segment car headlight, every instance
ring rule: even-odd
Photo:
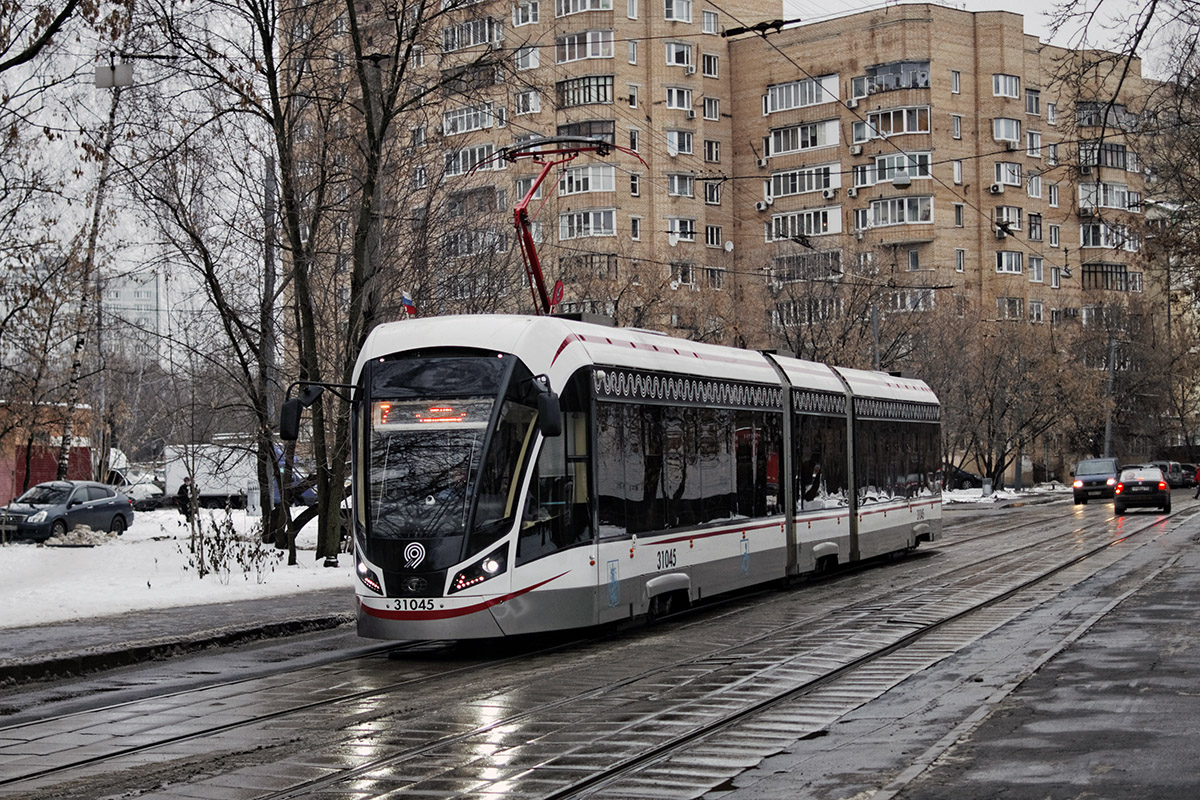
[[[46,510],[41,510],[28,517],[27,522],[32,523],[43,523],[47,518],[47,514]]]

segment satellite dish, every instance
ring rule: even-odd
[[[674,232],[669,233],[668,242],[671,247],[677,246],[679,239],[679,235]]]
[[[734,248],[734,244],[731,240],[727,240],[724,244],[724,248],[726,252],[732,252]]]
[[[669,285],[672,290],[676,290],[678,289],[680,284],[677,280],[672,280]]]

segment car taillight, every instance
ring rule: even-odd
[[[1122,483],[1117,483],[1115,489],[1115,494],[1119,494],[1123,491],[1123,487],[1124,488]]]
[[[1166,482],[1160,481],[1158,485],[1159,490],[1163,490],[1163,491],[1167,490],[1168,486]]]

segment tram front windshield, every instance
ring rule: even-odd
[[[486,356],[412,357],[373,363],[370,377],[371,393],[365,493],[368,545],[384,546],[387,541],[435,540],[429,550],[433,558],[423,568],[444,567],[487,546],[505,533],[513,514],[520,469],[533,439],[534,407],[514,395],[529,372],[512,357],[492,354]]]

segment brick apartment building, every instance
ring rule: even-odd
[[[1144,91],[1136,62],[1114,102],[1115,81],[1102,78],[1071,85],[1057,78],[1086,55],[1042,44],[1023,30],[1023,17],[1010,12],[968,12],[933,4],[898,5],[760,34],[721,35],[779,17],[779,6],[762,1],[708,6],[681,0],[528,0],[463,5],[440,30],[440,53],[420,52],[420,68],[431,75],[481,47],[513,61],[502,82],[493,69],[473,72],[463,93],[443,92],[425,107],[426,124],[413,124],[410,173],[395,180],[399,202],[415,206],[435,187],[449,195],[447,207],[457,226],[443,248],[444,263],[512,249],[511,207],[529,189],[537,164],[494,160],[475,172],[471,167],[512,143],[539,136],[574,135],[603,138],[635,152],[577,159],[553,176],[539,198],[536,232],[549,281],[565,281],[563,310],[610,312],[624,286],[641,286],[641,303],[657,302],[660,313],[646,324],[719,339],[696,317],[716,313],[743,320],[740,342],[768,345],[771,325],[808,324],[838,310],[795,307],[788,285],[854,274],[904,273],[889,301],[895,311],[920,311],[948,303],[993,318],[1045,323],[1088,316],[1094,309],[1146,288],[1138,263],[1144,175],[1128,141]]]

